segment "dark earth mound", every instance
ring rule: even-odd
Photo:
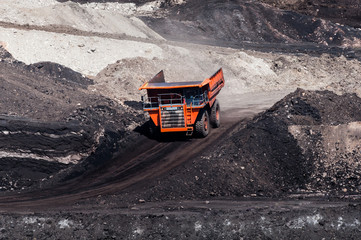
[[[3,176],[2,181],[8,182],[2,190],[19,189],[32,185],[32,181],[37,182],[41,178],[52,177],[52,183],[61,178],[51,176],[61,169],[65,168],[66,163],[69,167],[90,156],[96,155],[98,147],[102,145],[105,141],[114,144],[125,139],[123,138],[130,133],[129,125],[139,122],[139,113],[126,105],[124,106],[102,96],[94,94],[87,90],[87,86],[93,84],[91,80],[72,70],[58,64],[46,62],[27,65],[14,59],[5,49],[0,48],[0,92],[1,96],[0,103],[0,136],[1,140],[0,157],[5,163],[12,159],[17,163],[17,167]],[[34,168],[34,162],[38,161],[42,167],[38,169]],[[108,149],[109,155],[113,152]],[[43,161],[52,161],[47,164]],[[21,182],[17,179],[26,179]],[[18,184],[14,187],[15,181]]]
[[[20,148],[23,154],[28,153],[37,155],[41,158],[42,157],[55,158],[70,154],[79,154],[86,153],[93,146],[93,135],[96,130],[89,128],[86,132],[80,124],[60,122],[58,123],[32,121],[29,119],[17,119],[14,117],[10,117],[0,116],[0,149],[16,153]]]
[[[92,80],[73,70],[69,68],[62,66],[62,65],[50,62],[39,62],[41,63],[37,63],[26,66],[30,71],[33,71],[37,73],[40,72],[44,74],[47,74],[52,77],[56,80],[61,81],[65,84],[71,81],[70,83],[75,83],[79,85],[80,87],[85,88],[90,85],[94,84],[93,80]]]
[[[0,190],[5,192],[12,191],[17,190],[15,191],[23,190],[38,186],[45,180],[50,176],[59,172],[64,169],[69,168],[69,164],[64,164],[56,162],[51,162],[46,160],[26,158],[21,158],[1,157],[0,160]]]
[[[360,145],[361,133],[361,99],[352,93],[340,96],[328,91],[307,91],[299,89],[287,96],[265,112],[260,114],[248,123],[242,123],[223,141],[200,157],[192,160],[169,172],[166,177],[158,178],[144,186],[144,193],[138,193],[135,197],[130,194],[129,201],[141,198],[149,201],[189,199],[208,199],[215,197],[271,196],[275,197],[298,193],[317,193],[330,194],[334,196],[348,194],[358,194],[360,190],[361,172],[359,164],[361,157]],[[342,141],[347,141],[347,146],[342,145]]]

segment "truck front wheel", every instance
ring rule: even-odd
[[[148,122],[148,133],[150,138],[157,138],[159,135],[159,129],[154,123],[151,119]]]
[[[213,128],[218,128],[220,125],[220,106],[218,100],[215,100],[215,101],[211,109],[210,118],[210,122]]]
[[[202,110],[204,111],[200,113],[201,115],[196,122],[195,126],[196,134],[201,137],[206,137],[209,133],[209,116],[207,111],[206,110]]]

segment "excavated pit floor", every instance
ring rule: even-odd
[[[107,67],[95,77],[89,78],[61,65],[45,62],[28,65],[17,61],[1,47],[0,77],[2,98],[0,123],[4,157],[0,163],[3,167],[0,173],[3,189],[0,199],[0,239],[90,239],[287,239],[356,239],[360,237],[360,173],[359,169],[360,149],[360,98],[353,94],[339,96],[327,91],[317,92],[299,89],[295,93],[296,83],[283,84],[282,80],[305,78],[315,89],[323,88],[360,93],[358,86],[358,57],[357,40],[361,37],[358,30],[297,14],[271,9],[261,4],[227,2],[224,6],[215,0],[203,5],[201,1],[189,1],[184,5],[169,4],[170,18],[151,18],[147,15],[141,18],[156,31],[145,37],[128,36],[111,33],[91,32],[66,26],[57,27],[24,25],[18,23],[0,22],[10,40],[17,34],[41,33],[57,38],[68,34],[74,36],[112,39],[109,44],[138,41],[137,46],[158,45],[155,52],[146,49],[144,54],[131,52],[134,59],[122,59]],[[229,87],[227,91],[232,98],[224,94],[219,96],[222,106],[222,127],[214,130],[206,140],[173,135],[153,140],[142,134],[142,126],[132,130],[145,120],[140,112],[138,93],[122,94],[100,90],[110,83],[130,91],[137,88],[128,83],[134,78],[170,62],[160,58],[173,56],[204,74],[218,64],[227,64],[231,87],[242,76],[242,83],[252,93],[234,94],[241,89]],[[251,55],[230,49],[173,42],[166,47],[162,38],[246,49]],[[84,54],[94,56],[104,48],[81,49],[86,45],[80,42],[74,46]],[[255,21],[249,21],[240,29],[242,17],[254,15],[263,23],[260,29]],[[196,49],[200,55],[190,61],[187,51]],[[281,57],[253,51],[290,53]],[[209,21],[219,15],[228,17],[219,22]],[[246,77],[261,85],[252,89]],[[142,73],[118,70],[135,67]],[[245,71],[246,67],[258,70],[260,75]],[[347,73],[347,80],[330,78],[335,75],[340,78]],[[84,149],[80,158],[75,149]],[[181,68],[170,74],[177,77]],[[234,24],[222,28],[227,21]],[[83,66],[83,73],[91,73],[87,69]],[[83,9],[74,4],[72,9]],[[63,161],[43,162],[50,159]],[[183,11],[190,8],[200,11]],[[267,85],[277,82],[273,88]],[[265,89],[268,93],[257,94]],[[141,58],[145,54],[151,59]],[[38,142],[47,143],[39,147]]]

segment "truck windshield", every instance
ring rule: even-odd
[[[192,104],[193,105],[201,105],[201,102],[203,102],[203,99],[201,95],[201,89],[199,88],[185,88],[183,91],[184,97],[185,95],[186,102],[188,106]]]

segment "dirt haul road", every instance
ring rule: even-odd
[[[221,127],[216,129],[211,129],[210,135],[206,138],[190,138],[186,137],[181,134],[164,135],[160,139],[154,140],[142,135],[129,147],[114,156],[114,157],[108,164],[93,170],[85,175],[74,178],[60,185],[38,191],[20,194],[9,195],[0,197],[0,209],[3,211],[21,211],[46,210],[59,207],[59,206],[66,207],[78,201],[92,197],[108,194],[119,194],[125,189],[132,186],[132,190],[137,187],[143,187],[143,183],[155,178],[191,159],[205,151],[214,147],[225,138],[230,136],[233,128],[241,122],[252,117],[257,113],[270,107],[272,103],[283,97],[288,92],[283,91],[265,94],[259,94],[245,95],[236,99],[239,100],[232,103],[224,98],[225,106],[221,116]]]

